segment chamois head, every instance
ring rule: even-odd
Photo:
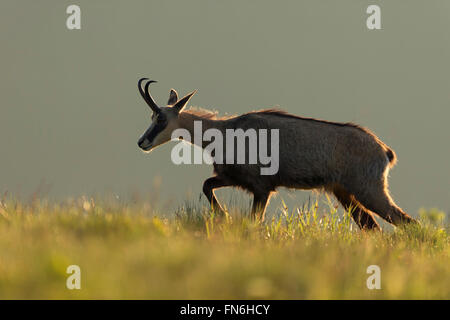
[[[141,95],[153,112],[151,117],[152,121],[149,127],[140,138],[138,141],[138,146],[143,150],[147,152],[151,151],[154,148],[170,140],[173,130],[178,129],[178,116],[189,100],[196,91],[193,91],[178,101],[177,92],[173,89],[171,89],[168,102],[166,107],[159,107],[154,101],[149,92],[149,85],[158,81],[150,80],[147,78],[143,78],[138,81],[138,88]],[[147,80],[144,89],[142,87],[142,82]]]

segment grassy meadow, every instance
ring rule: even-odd
[[[421,226],[411,226],[394,229],[386,227],[384,232],[362,232],[353,224],[348,213],[331,205],[327,212],[320,212],[316,203],[299,209],[282,207],[279,215],[260,224],[251,221],[240,212],[232,210],[227,217],[216,217],[205,208],[189,203],[175,212],[167,213],[158,212],[147,203],[96,200],[84,197],[60,202],[52,202],[35,198],[31,201],[21,201],[5,196],[0,202],[0,299],[274,299],[450,299],[450,248],[449,227],[445,221],[445,214],[436,210],[421,211]],[[66,286],[68,265],[78,265],[81,269],[81,290],[68,290]],[[381,269],[381,290],[369,290],[366,285],[368,265],[378,265]]]

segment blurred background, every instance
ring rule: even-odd
[[[349,0],[333,1],[218,1],[206,0],[176,1],[167,0],[137,1],[99,0],[95,1],[1,0],[0,5],[0,40],[2,44],[0,64],[0,190],[28,196],[37,190],[54,199],[93,194],[113,194],[125,198],[134,193],[146,194],[158,192],[158,201],[175,208],[189,198],[198,200],[204,180],[212,174],[212,167],[205,165],[175,165],[170,161],[171,142],[148,154],[141,153],[136,142],[150,122],[150,111],[137,92],[136,81],[144,75],[160,82],[152,87],[152,94],[160,104],[166,104],[169,89],[173,87],[182,95],[193,89],[199,90],[191,101],[192,105],[218,110],[220,114],[232,114],[276,106],[298,115],[345,122],[352,121],[368,127],[397,152],[399,163],[390,173],[390,188],[396,203],[414,216],[420,207],[437,207],[448,212],[450,208],[449,132],[450,52],[450,2],[438,0],[358,1]],[[289,204],[300,206],[312,195],[309,191],[283,192],[272,201],[269,211],[274,212],[282,199]],[[368,30],[366,9],[371,3],[381,6],[382,30]],[[81,30],[68,30],[66,9],[71,3],[81,6]],[[221,190],[218,197],[229,199],[242,197],[243,204],[251,201],[237,191]]]

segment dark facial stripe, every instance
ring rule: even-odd
[[[152,130],[151,131],[146,133],[145,137],[151,144],[153,141],[159,133],[163,131],[167,126],[167,122],[156,122],[156,123]]]

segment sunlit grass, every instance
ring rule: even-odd
[[[383,232],[361,232],[354,225],[348,212],[330,205],[326,212],[321,212],[316,202],[302,208],[287,208],[283,202],[278,215],[261,224],[249,220],[245,213],[231,210],[226,217],[217,217],[207,209],[192,201],[171,214],[158,212],[147,204],[82,197],[60,203],[36,199],[28,203],[8,198],[0,202],[0,298],[47,299],[76,298],[197,299],[241,299],[262,298],[285,299],[427,299],[431,298],[446,299],[450,298],[449,243],[448,226],[445,221],[445,214],[437,210],[420,210],[421,225],[403,227]],[[82,290],[67,290],[66,285],[66,268],[73,264],[81,266]],[[380,266],[382,290],[370,290],[366,288],[367,267],[374,264]]]

